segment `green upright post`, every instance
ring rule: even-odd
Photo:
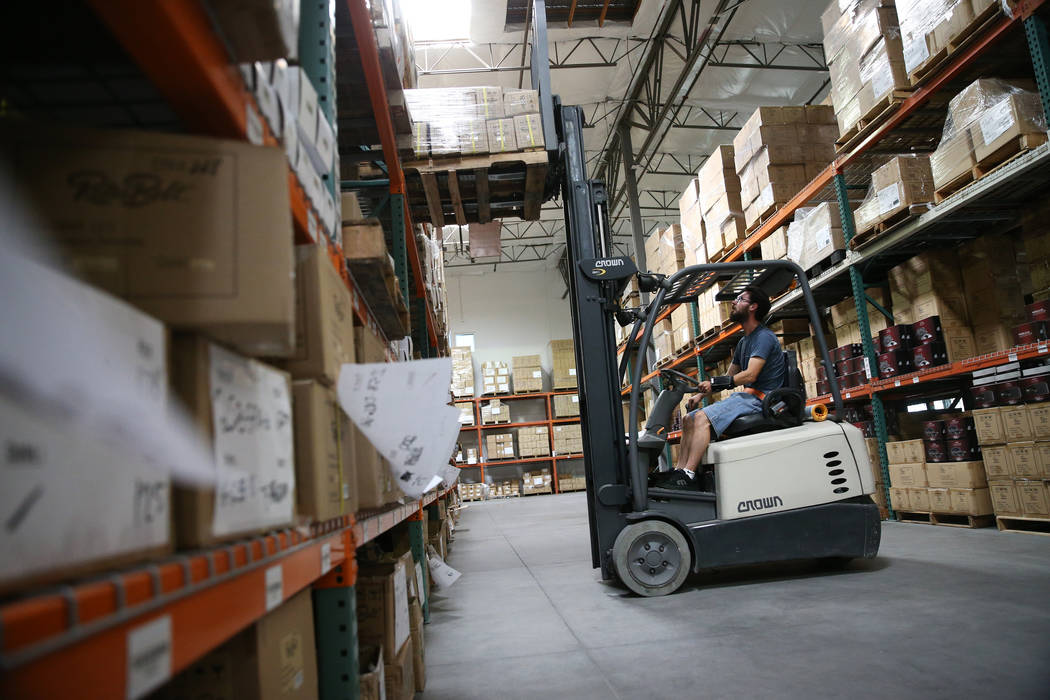
[[[335,135],[337,127],[335,83],[335,9],[334,0],[303,0],[300,9],[300,17],[298,51],[299,55],[298,59],[300,67],[305,71],[317,93],[319,110],[325,116]],[[338,196],[337,174],[333,167],[323,179],[332,197]]]
[[[866,362],[869,381],[878,376],[877,355],[872,341],[867,309],[865,288],[861,273],[855,266],[851,266],[849,271],[852,290],[857,310],[862,345]],[[880,462],[880,469],[883,479],[884,494],[890,519],[895,519],[895,514],[890,504],[889,489],[888,458],[885,445],[888,439],[888,433],[884,408],[880,398],[872,392],[871,398]],[[844,239],[847,245],[855,234],[855,224],[849,202],[845,180],[841,173],[836,173],[834,180],[841,218]]]
[[[418,513],[409,518],[408,524],[410,544],[414,562],[422,568],[423,589],[420,591],[424,622],[430,622],[429,597],[426,590],[426,583],[428,575],[428,563],[426,553],[426,539],[424,531],[424,518],[428,516],[422,508]],[[416,575],[414,570],[411,575]]]
[[[394,260],[395,272],[398,277],[403,298],[407,306],[410,300],[409,290],[410,286],[406,240],[405,195],[401,194],[391,193],[390,197],[391,223],[391,254]]]
[[[1034,71],[1037,86],[1040,94],[1045,116],[1050,120],[1050,42],[1045,22],[1039,16],[1033,15],[1024,20],[1025,31]]]
[[[316,644],[316,649],[320,700],[356,700],[360,697],[359,676],[359,653],[356,606],[356,580],[357,576],[356,549],[352,534],[348,530],[344,538],[348,558],[315,583],[312,591]]]

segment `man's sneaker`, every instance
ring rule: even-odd
[[[649,487],[679,490],[699,490],[699,485],[696,479],[689,476],[687,472],[679,469],[676,469],[665,472],[659,472],[649,476]]]

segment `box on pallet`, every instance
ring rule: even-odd
[[[515,392],[534,392],[543,391],[544,387],[541,360],[539,355],[525,355],[512,357],[513,388]]]
[[[919,440],[915,440],[887,442],[886,447],[887,457],[890,464],[919,464],[925,462],[925,456],[923,442],[920,438]]]
[[[679,198],[680,223],[683,246],[684,264],[688,266],[705,263],[708,259],[705,243],[705,227],[702,215],[698,180],[693,177]]]
[[[460,410],[460,424],[466,426],[471,426],[475,425],[475,415],[473,402],[459,402],[454,405]]]
[[[932,202],[934,198],[932,172],[928,155],[908,154],[894,157],[873,172],[871,184],[864,199],[854,212],[856,232],[862,234],[874,228],[877,224],[893,219],[906,212],[913,206]]]
[[[455,347],[451,349],[452,367],[452,394],[457,397],[474,397],[474,375],[472,353],[470,349],[465,347]]]
[[[299,380],[292,383],[296,487],[296,514],[318,522],[357,512],[357,499],[354,433],[350,425],[350,420],[342,410],[334,391],[313,380]]]
[[[508,404],[502,402],[498,399],[494,399],[481,406],[481,417],[483,425],[490,425],[510,422],[510,408]]]
[[[358,637],[364,644],[379,644],[383,646],[384,660],[387,665],[395,661],[398,651],[409,641],[410,627],[408,604],[408,578],[414,571],[411,551],[392,560],[360,562],[357,583],[357,609]]]
[[[500,361],[487,361],[482,364],[482,395],[502,394],[511,393],[511,373],[506,362]]]
[[[1047,483],[1043,481],[1019,480],[1014,482],[1021,511],[1025,516],[1043,518],[1050,518],[1050,494],[1047,489]]]
[[[744,213],[740,178],[737,174],[733,145],[721,145],[715,149],[698,172],[698,203],[706,238],[705,247],[708,254],[713,256],[736,245],[745,235]]]
[[[796,212],[793,223],[788,227],[787,238],[787,257],[796,262],[804,269],[808,270],[825,260],[837,251],[845,250],[845,243],[838,205],[833,202],[825,202],[813,208],[802,209]]]
[[[546,456],[550,455],[550,438],[549,431],[547,426],[528,426],[530,427],[520,428],[518,432],[518,437],[520,456],[524,458]]]
[[[501,433],[499,434],[491,434],[486,436],[486,444],[488,460],[501,459],[510,459],[515,456],[514,443],[514,437],[513,433]]]
[[[542,493],[552,493],[552,479],[549,469],[542,469],[544,470],[525,472],[522,478],[523,488],[522,492],[525,494]]]
[[[295,303],[293,241],[287,165],[282,151],[238,142],[180,135],[114,130],[74,130],[7,128],[0,135],[0,141],[14,175],[42,218],[48,221],[62,261],[85,280],[122,298],[173,327],[201,332],[244,353],[259,356],[287,356],[295,349]]]
[[[175,523],[179,547],[202,547],[289,524],[294,514],[295,473],[290,379],[287,374],[258,362],[237,355],[196,336],[175,336],[172,345],[172,385],[215,456],[215,487],[178,487],[175,493]]]
[[[651,272],[670,275],[684,267],[685,251],[682,236],[682,230],[680,225],[674,224],[663,230],[654,230],[645,241],[646,268]]]
[[[576,359],[574,345],[572,339],[551,340],[549,344],[552,366],[552,390],[575,389],[578,385],[576,370]]]
[[[579,402],[579,397],[577,393],[570,395],[557,395],[553,397],[554,418],[564,418],[578,416],[580,415]]]
[[[579,454],[583,452],[581,425],[576,424],[570,425],[554,425],[554,455]]]

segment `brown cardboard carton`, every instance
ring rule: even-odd
[[[886,443],[887,456],[890,464],[917,464],[925,462],[925,454],[922,440],[916,440],[889,442]]]
[[[912,301],[912,309],[913,315],[917,320],[927,318],[931,316],[940,316],[943,324],[968,324],[968,312],[965,295],[961,292],[946,291],[932,291],[915,296]]]
[[[355,362],[353,306],[349,291],[329,260],[326,247],[321,244],[296,247],[296,345],[294,354],[280,365],[296,379],[316,379],[329,386],[334,386],[337,381],[341,364]]]
[[[558,395],[554,396],[554,414],[555,418],[566,418],[580,415],[579,408],[579,397],[576,393],[571,395]]]
[[[1000,407],[1000,414],[1007,442],[1033,441],[1035,437],[1030,417],[1028,406],[1021,405],[1019,406],[1012,406]]]
[[[356,360],[358,364],[377,363],[381,363],[386,361],[386,349],[384,345],[375,334],[368,329],[363,327],[358,327],[354,329],[354,343]]]
[[[982,488],[987,486],[987,482],[983,462],[979,461],[972,461],[968,462],[955,462],[931,463],[926,465],[926,469],[929,486],[934,487]]]
[[[909,495],[910,489],[906,488],[892,487],[889,489],[890,495],[890,502],[893,509],[900,511],[910,511],[913,509],[911,504]]]
[[[949,492],[951,512],[960,514],[977,515],[985,515],[993,513],[992,504],[989,489],[985,488],[970,489],[966,488],[950,488]]]
[[[1013,153],[1016,148],[1012,143],[1024,134],[1046,134],[1038,126],[1044,122],[1039,94],[1035,92],[1021,92],[1004,96],[990,105],[987,109],[977,114],[975,122],[970,125],[970,134],[974,144],[974,155],[977,162],[987,162],[994,163]]]
[[[896,464],[892,463],[888,465],[891,484],[896,487],[926,487],[928,484],[927,467],[924,463],[904,464]],[[936,465],[928,465],[932,467]]]
[[[413,597],[410,601],[410,608],[412,656],[414,687],[415,692],[423,692],[425,688],[425,666],[424,623],[422,607],[418,597]]]
[[[970,131],[964,130],[951,138],[944,139],[930,157],[931,168],[935,187],[941,189],[961,175],[968,173],[977,163],[974,154],[973,144]]]
[[[388,667],[396,662],[400,655],[388,650],[401,648],[410,641],[410,623],[408,593],[408,577],[410,573],[412,555],[410,551],[392,562],[369,562],[360,564],[357,586],[357,615],[359,640],[367,644],[382,644],[384,652],[384,661]]]
[[[411,700],[415,693],[414,666],[414,654],[412,642],[410,638],[395,656],[384,665],[387,700]]]
[[[295,434],[296,505],[298,515],[321,521],[357,512],[356,494],[355,448],[349,419],[340,407],[335,392],[311,380],[293,381],[293,418]]]
[[[1017,488],[1014,481],[989,481],[989,490],[995,515],[1021,515],[1022,511]]]
[[[515,120],[511,118],[498,118],[487,121],[487,137],[490,153],[498,153],[513,152],[519,150],[516,137]]]
[[[999,407],[984,409],[975,409],[973,412],[976,434],[979,442],[982,446],[989,445],[1003,444],[1007,442]]]
[[[383,652],[381,646],[369,645],[362,645],[359,652],[359,690],[360,700],[386,700],[385,671],[383,661]]]
[[[281,149],[252,146],[243,142],[162,133],[113,130],[8,129],[0,136],[13,176],[50,228],[60,260],[85,280],[124,299],[174,328],[197,331],[252,356],[285,357],[294,350],[295,319],[293,238],[286,157]]]
[[[540,110],[538,92],[531,89],[503,89],[503,95],[506,117],[512,117],[524,114],[538,114]]]
[[[1036,403],[1027,405],[1033,438],[1037,440],[1046,440],[1050,439],[1050,404],[1040,404]]]
[[[972,3],[965,1],[953,3],[949,12],[943,14],[939,17],[939,21],[933,28],[934,41],[936,45],[946,47],[975,20]]]
[[[957,362],[977,356],[974,336],[971,329],[964,327],[943,327],[942,332],[947,350],[949,362]]]
[[[931,512],[931,505],[929,491],[927,488],[917,487],[907,489],[909,496],[909,501],[912,509],[917,512]]]
[[[1046,483],[1042,481],[1028,480],[1017,480],[1015,485],[1022,513],[1026,516],[1045,518],[1050,516],[1050,499],[1048,495]]]
[[[1039,458],[1040,454],[1037,450],[1035,442],[1019,442],[1017,443],[1009,443],[1007,447],[1010,453],[1010,458],[1012,474],[1015,478],[1026,478],[1035,479],[1042,478],[1043,468]]]
[[[156,697],[162,700],[176,700],[212,698],[219,700],[237,700],[241,698],[257,698],[261,700],[306,700],[318,697],[318,680],[311,591],[305,590],[284,602],[253,625],[187,668],[159,690]]]
[[[1036,459],[1041,468],[1041,478],[1046,479],[1050,479],[1050,442],[1036,442]]]
[[[513,117],[513,121],[516,141],[519,149],[525,150],[542,148],[544,145],[543,131],[539,114],[526,114]]]
[[[930,505],[930,512],[941,513],[948,513],[952,512],[952,507],[950,495],[948,488],[929,488],[928,490]]]
[[[977,356],[994,353],[1010,349],[1013,345],[1012,327],[1008,324],[992,324],[994,325],[978,326],[974,328],[975,350]]]
[[[289,524],[294,516],[295,483],[294,452],[290,379],[287,374],[256,361],[239,356],[197,336],[175,336],[172,345],[172,385],[202,437],[214,450],[216,465],[216,487],[178,487],[175,493],[175,526],[178,545],[183,548],[202,547]],[[254,482],[267,487],[253,489],[248,485]],[[234,428],[244,426],[244,434]]]
[[[553,340],[549,343],[552,365],[552,386],[554,390],[569,389],[577,388],[578,384],[576,369],[576,359],[573,341],[569,339],[564,340]]]
[[[982,447],[982,455],[986,474],[989,481],[996,479],[1010,479],[1013,475],[1009,448],[1005,445],[992,446],[991,445]]]

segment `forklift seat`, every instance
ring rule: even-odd
[[[802,424],[806,398],[802,377],[797,365],[796,352],[787,349],[784,353],[787,370],[787,381],[784,387],[767,393],[763,403],[761,412],[742,416],[734,420],[723,434],[726,439],[798,426]],[[780,401],[785,401],[788,407],[787,411],[779,416],[772,413],[771,406]]]

